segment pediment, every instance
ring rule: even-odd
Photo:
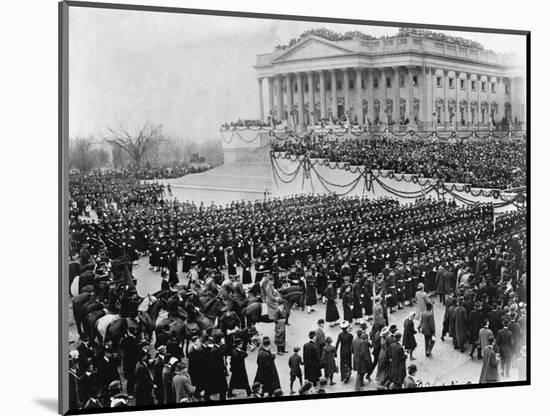
[[[272,61],[275,62],[283,62],[307,59],[317,58],[325,56],[345,56],[353,53],[353,51],[326,40],[316,37],[310,37],[294,45]]]

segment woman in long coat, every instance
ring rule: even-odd
[[[355,281],[352,286],[353,303],[353,307],[352,314],[353,319],[358,319],[362,318],[363,315],[361,297],[361,286],[359,282],[360,281]]]
[[[380,344],[381,346],[380,351],[378,355],[377,368],[376,380],[379,385],[384,385],[388,377],[389,368],[390,364],[390,359],[388,351],[390,344],[391,339],[389,337],[389,328],[385,327],[381,332]]]
[[[249,257],[247,252],[245,251],[243,254],[243,258],[239,260],[242,266],[242,283],[246,285],[251,284],[252,282],[251,267],[252,263]]]
[[[326,314],[325,319],[328,323],[330,327],[334,326],[340,317],[337,307],[336,303],[337,295],[336,291],[333,287],[333,282],[329,281],[327,289],[325,293],[325,297],[327,298],[326,310]]]
[[[352,347],[353,335],[347,331],[349,324],[348,322],[344,322],[340,325],[342,330],[338,336],[337,341],[335,348],[337,351],[340,345],[340,364],[341,380],[344,382],[348,382],[351,374],[352,354]]]
[[[351,306],[353,303],[353,297],[350,284],[343,287],[342,304],[344,316],[344,320],[351,322],[353,321]]]
[[[306,289],[306,304],[308,313],[309,313],[315,310],[311,306],[316,305],[317,301],[316,280],[315,276],[311,273],[307,273],[305,277]]]
[[[404,322],[403,342],[403,346],[407,351],[409,355],[410,360],[416,360],[413,356],[413,352],[417,346],[417,344],[414,335],[418,332],[414,328],[414,324],[415,312],[410,312],[409,316]]]
[[[330,381],[330,385],[334,385],[333,377],[334,373],[338,373],[335,360],[336,354],[336,348],[332,344],[332,338],[328,336],[325,341],[325,345],[322,352],[321,359],[321,363],[324,369],[324,373],[325,377]]]

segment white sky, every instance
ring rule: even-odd
[[[122,123],[132,128],[146,121],[163,124],[166,133],[173,137],[195,140],[219,139],[219,127],[222,122],[245,118],[257,118],[259,114],[257,82],[253,66],[257,54],[271,52],[277,44],[287,44],[290,39],[311,28],[325,27],[342,33],[349,30],[358,30],[377,36],[395,34],[398,28],[305,22],[117,10],[111,10],[71,7],[69,15],[69,135],[93,135],[101,138],[107,128]],[[525,60],[525,38],[521,36],[449,31],[444,33],[472,39],[497,52],[514,53]]]

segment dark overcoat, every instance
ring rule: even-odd
[[[259,349],[257,357],[257,372],[254,381],[263,384],[263,391],[270,394],[275,390],[280,388],[280,383],[277,369],[274,362],[276,356],[268,349],[263,347]]]
[[[321,362],[319,352],[316,343],[312,341],[310,341],[303,345],[303,349],[304,371],[305,378],[315,384],[316,384],[321,376]]]
[[[417,346],[415,338],[416,331],[414,327],[414,321],[411,319],[407,319],[404,321],[403,344],[404,348],[408,350],[414,350]]]
[[[230,368],[231,372],[230,385],[230,389],[243,389],[247,390],[250,388],[245,363],[245,359],[248,355],[245,351],[236,348],[232,350]]]
[[[402,346],[399,342],[395,342],[390,344],[388,352],[389,352],[390,362],[390,371],[389,376],[391,381],[396,385],[401,386],[406,376],[406,361],[407,357]]]

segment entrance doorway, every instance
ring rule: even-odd
[[[337,115],[339,119],[340,119],[344,118],[345,114],[345,112],[344,105],[340,104],[338,105],[337,106]]]

